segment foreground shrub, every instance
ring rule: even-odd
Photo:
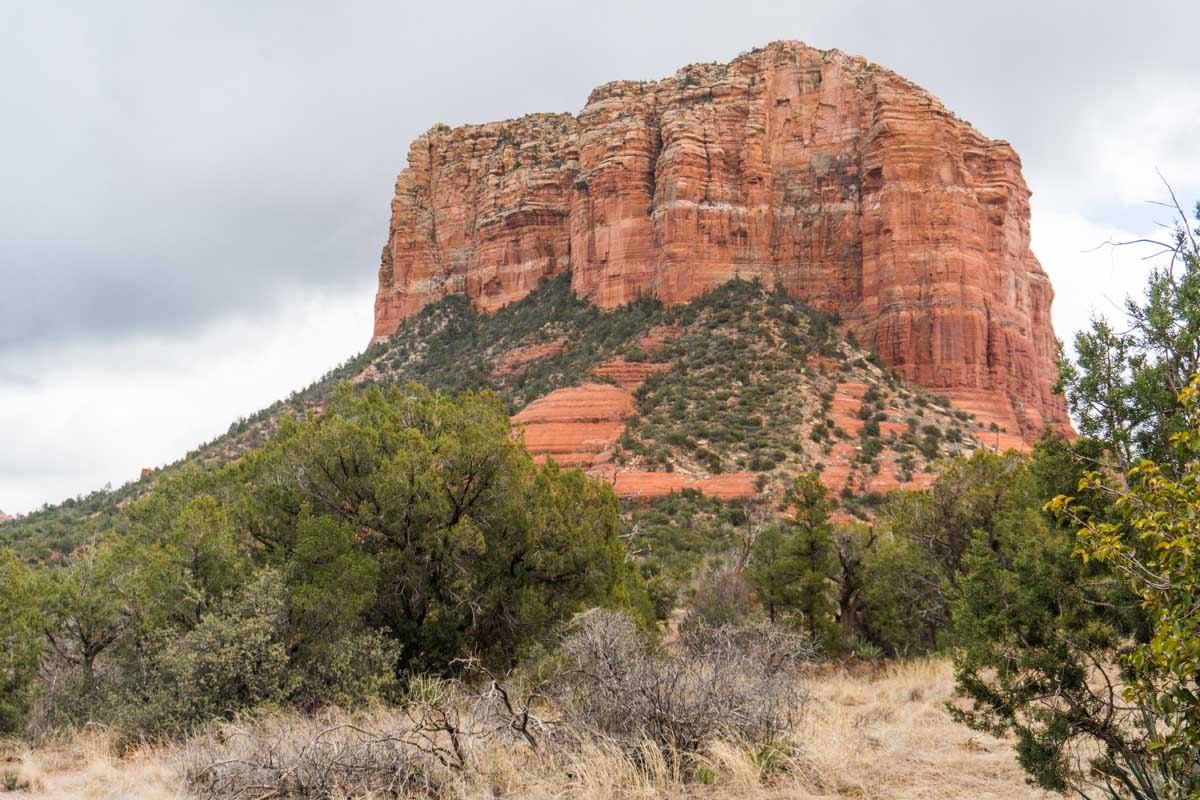
[[[375,793],[384,797],[396,797],[433,789],[432,780],[420,750],[393,734],[375,731],[370,715],[346,715],[333,709],[310,717],[277,716],[226,723],[190,743],[183,753],[183,771],[192,792],[202,798],[319,797],[346,796],[335,792],[350,792],[352,797]]]
[[[562,647],[569,668],[558,691],[566,714],[579,727],[595,730],[632,748],[648,740],[667,752],[694,754],[716,739],[772,743],[795,724],[802,714],[807,700],[797,672],[814,657],[815,651],[807,639],[766,622],[744,626],[696,627],[672,651],[649,645],[628,614],[598,609],[578,617]]]
[[[650,645],[629,614],[598,609],[576,617],[557,656],[517,672],[497,677],[478,661],[459,663],[459,679],[420,675],[410,678],[401,705],[347,712],[329,708],[300,719],[293,715],[251,716],[217,724],[183,748],[183,770],[192,793],[204,798],[310,797],[317,798],[476,795],[466,789],[491,780],[498,767],[519,772],[524,764],[551,764],[573,776],[582,771],[615,769],[703,781],[711,775],[712,753],[745,752],[761,774],[779,771],[789,762],[790,734],[807,704],[799,672],[814,656],[809,643],[790,630],[764,621],[747,625],[696,628],[668,650]]]

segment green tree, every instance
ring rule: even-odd
[[[980,449],[969,457],[949,459],[941,464],[937,479],[927,492],[902,492],[893,496],[882,510],[876,523],[880,531],[874,552],[864,568],[862,604],[865,628],[872,639],[894,655],[933,651],[939,644],[939,636],[950,622],[950,596],[964,569],[963,561],[975,539],[980,538],[990,547],[998,547],[997,538],[1004,528],[1025,522],[1031,508],[1036,517],[1039,499],[1024,456],[1014,451],[998,455]]]
[[[837,526],[834,533],[838,566],[837,573],[837,616],[843,641],[860,636],[865,632],[863,614],[863,593],[866,588],[866,567],[868,560],[874,556],[877,536],[874,526],[854,522]]]
[[[1200,526],[1196,525],[1200,501],[1200,373],[1178,395],[1184,429],[1173,436],[1172,445],[1184,461],[1176,477],[1151,460],[1144,460],[1128,472],[1122,484],[1097,471],[1086,473],[1079,490],[1099,490],[1116,496],[1113,515],[1103,519],[1070,496],[1060,496],[1051,504],[1079,526],[1076,554],[1085,561],[1106,564],[1127,581],[1149,620],[1149,635],[1119,657],[1127,672],[1121,698],[1139,711],[1120,748],[1109,744],[1104,769],[1110,780],[1132,785],[1143,796],[1200,797]]]
[[[626,573],[618,533],[617,505],[610,488],[575,471],[563,472],[551,463],[538,468],[512,432],[500,399],[486,392],[451,399],[414,384],[386,392],[372,388],[358,396],[343,384],[320,416],[301,421],[285,420],[267,448],[246,461],[239,478],[248,488],[238,512],[265,560],[326,596],[344,594],[329,581],[347,582],[345,569],[327,570],[324,578],[311,574],[323,561],[305,555],[306,526],[319,525],[339,543],[340,558],[367,557],[377,566],[371,601],[363,604],[362,617],[368,625],[386,630],[402,648],[400,669],[445,670],[454,658],[471,652],[498,663],[511,662],[525,643],[548,635],[555,626],[586,606],[624,604]]]
[[[9,549],[0,549],[0,734],[18,732],[28,709],[33,682],[41,658],[43,638],[42,631],[44,623],[40,609],[44,590],[42,583],[34,573],[20,563]]]
[[[144,558],[130,558],[128,549],[119,544],[108,543],[77,550],[66,568],[53,573],[45,603],[47,639],[60,660],[78,669],[81,681],[80,691],[85,698],[99,691],[102,676],[99,664],[101,657],[142,632],[145,621],[164,605],[160,594],[167,585],[162,579],[161,563],[149,566],[157,554],[149,554]]]
[[[1108,571],[1087,565],[1073,555],[1073,537],[1069,532],[1031,521],[1031,525],[1010,527],[990,545],[979,537],[964,560],[964,573],[953,593],[952,652],[959,691],[971,701],[970,709],[954,713],[974,728],[998,734],[1014,733],[1019,762],[1040,786],[1057,792],[1080,787],[1088,765],[1077,762],[1081,742],[1101,742],[1106,754],[1094,764],[1097,768],[1128,747],[1126,731],[1131,715],[1117,713],[1120,672],[1112,668],[1138,628],[1137,608]]]
[[[1154,243],[1167,258],[1167,264],[1151,272],[1142,300],[1127,298],[1123,323],[1115,326],[1103,319],[1094,320],[1091,330],[1077,333],[1075,344],[1078,366],[1059,359],[1070,411],[1082,435],[1104,444],[1119,471],[1126,472],[1142,458],[1153,460],[1169,473],[1179,471],[1186,456],[1173,444],[1172,437],[1185,429],[1186,422],[1177,398],[1200,367],[1200,227],[1190,229],[1186,216],[1176,205],[1178,220],[1171,240]],[[1196,206],[1196,217],[1200,220],[1200,204]]]
[[[1135,798],[1200,798],[1200,708],[1197,671],[1200,667],[1195,509],[1200,501],[1195,379],[1200,363],[1200,248],[1182,213],[1172,240],[1161,244],[1170,262],[1152,273],[1142,300],[1127,300],[1125,321],[1118,327],[1099,319],[1076,339],[1078,367],[1063,363],[1063,377],[1071,410],[1083,437],[1072,443],[1046,438],[1036,446],[1029,470],[1035,498],[1048,502],[1049,518],[1006,529],[990,542],[974,537],[957,583],[951,590],[955,665],[960,689],[973,703],[962,719],[981,729],[1016,734],[1020,761],[1036,782],[1049,789]]]
[[[764,528],[756,537],[747,575],[757,594],[758,599],[765,608],[772,621],[776,621],[780,616],[798,606],[800,596],[799,585],[805,570],[793,546],[793,531],[789,525],[777,523]]]
[[[785,496],[785,503],[791,511],[793,518],[765,527],[754,542],[747,576],[773,621],[785,613],[796,613],[807,630],[831,646],[836,646],[836,602],[833,595],[838,568],[837,553],[830,522],[832,507],[823,484],[815,473],[797,476]]]
[[[900,656],[929,652],[937,647],[939,634],[946,624],[948,615],[944,601],[944,578],[934,564],[914,541],[885,532],[874,547],[874,552],[865,565],[861,599],[863,626],[868,637],[890,654]]]

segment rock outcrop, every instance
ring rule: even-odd
[[[586,383],[580,386],[557,390],[531,403],[513,417],[514,424],[523,434],[526,446],[540,458],[551,455],[560,466],[588,468],[607,461],[613,446],[625,430],[626,420],[635,413],[635,401],[631,393],[619,387],[606,384]]]
[[[859,344],[873,351],[903,379],[937,390],[1018,442],[1036,439],[1045,425],[1069,427],[1063,399],[1052,392],[1056,376],[1049,281],[1029,247],[1029,195],[1016,153],[1007,143],[988,139],[948,111],[936,98],[893,72],[837,51],[820,51],[795,42],[778,42],[723,64],[692,65],[659,82],[615,82],[596,89],[579,115],[531,115],[518,120],[454,128],[438,125],[411,144],[408,168],[398,178],[376,302],[375,338],[387,338],[404,318],[447,293],[465,293],[480,310],[491,311],[532,291],[542,278],[571,270],[573,288],[608,309],[650,292],[667,304],[683,303],[733,277],[755,277],[840,318]]]

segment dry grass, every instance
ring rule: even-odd
[[[1051,796],[1027,786],[1008,742],[972,731],[950,719],[944,704],[955,697],[950,663],[940,659],[921,659],[897,664],[872,677],[855,677],[842,672],[827,675],[813,682],[814,712],[801,736],[806,742],[806,777],[800,782],[810,794],[793,796],[879,798],[1042,798]]]
[[[0,798],[35,798],[42,800],[172,800],[188,797],[179,778],[178,765],[174,753],[147,748],[122,757],[116,755],[112,738],[105,731],[86,731],[33,749],[25,747],[0,747]],[[10,781],[20,787],[17,791],[5,793],[5,785]]]
[[[916,660],[864,675],[831,670],[808,679],[809,706],[788,753],[757,753],[743,745],[718,743],[707,746],[698,766],[680,764],[649,744],[639,753],[601,741],[586,741],[571,749],[540,755],[514,741],[501,741],[475,754],[474,768],[465,772],[435,768],[427,773],[432,779],[420,795],[450,798],[673,798],[696,797],[762,800],[789,798],[1030,798],[1047,797],[1027,786],[1008,743],[970,731],[949,719],[943,704],[953,698],[951,669],[944,660]],[[11,751],[0,771],[14,773],[31,788],[6,795],[0,781],[0,797],[34,799],[157,800],[188,797],[180,786],[185,770],[205,757],[198,742],[166,750],[143,750],[122,758],[114,756],[106,736],[98,732],[40,749]],[[388,725],[388,710],[358,720],[376,729]],[[292,722],[297,731],[308,723]]]

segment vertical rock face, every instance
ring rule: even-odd
[[[536,289],[541,278],[569,269],[569,220],[574,174],[578,171],[577,122],[570,114],[526,116],[520,120],[456,128],[437,126],[410,145],[408,168],[399,175],[392,205],[391,230],[383,251],[375,309],[375,337],[385,337],[395,331],[400,320],[448,293],[466,293],[481,310],[491,311]]]
[[[888,70],[836,51],[820,51],[795,42],[778,42],[722,65],[693,65],[660,82],[617,82],[595,89],[580,115],[537,115],[479,126],[436,127],[413,142],[408,167],[398,179],[376,303],[375,337],[388,337],[401,319],[447,293],[464,293],[485,312],[524,296],[544,277],[571,269],[574,289],[608,309],[650,292],[668,304],[684,302],[735,276],[760,279],[841,318],[860,344],[876,352],[902,378],[948,394],[957,404],[1029,441],[1047,425],[1068,426],[1063,400],[1051,391],[1056,378],[1049,281],[1029,248],[1029,196],[1016,154],[1007,143],[987,139],[946,110],[936,98]]]

